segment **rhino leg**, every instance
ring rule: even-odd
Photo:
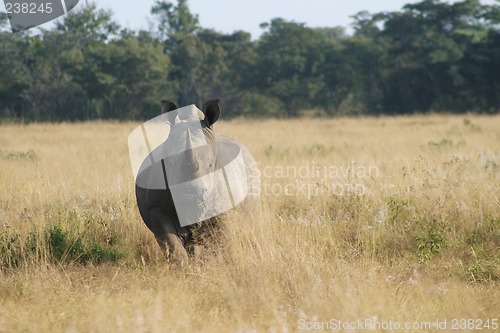
[[[157,241],[162,250],[165,254],[168,260],[175,264],[184,265],[188,263],[188,256],[183,244],[183,242],[179,236],[174,223],[174,219],[167,214],[159,207],[154,207],[150,209],[149,214],[151,224],[156,226],[154,233]]]
[[[202,259],[206,255],[217,252],[221,252],[224,248],[227,242],[226,235],[226,228],[223,217],[216,217],[196,224],[191,225],[187,227],[189,230],[190,236],[186,242],[186,248],[189,254],[196,260]]]

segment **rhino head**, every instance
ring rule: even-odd
[[[213,124],[218,120],[220,113],[220,108],[217,100],[205,102],[202,112],[193,105],[179,109],[172,101],[163,101],[162,114],[165,114],[165,121],[171,126],[169,135],[163,146],[164,151],[162,155],[167,157],[165,159],[166,174],[170,185],[172,185],[207,178],[203,176],[212,174],[217,169],[218,153],[213,128]],[[204,185],[198,184],[208,191],[210,187],[208,183]]]
[[[205,220],[216,215],[213,211],[224,210],[223,206],[227,201],[222,194],[227,191],[225,185],[221,180],[220,175],[215,171],[220,170],[222,160],[220,146],[215,140],[213,125],[220,116],[220,108],[217,100],[206,102],[202,112],[193,105],[178,109],[174,103],[169,101],[165,102],[162,110],[166,115],[166,122],[171,125],[170,133],[163,146],[164,165],[165,175],[174,200],[181,227]]]

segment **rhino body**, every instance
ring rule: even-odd
[[[250,211],[257,206],[260,192],[260,173],[256,163],[249,151],[242,144],[231,138],[213,132],[213,125],[220,115],[220,108],[217,101],[206,102],[203,111],[190,109],[198,119],[193,118],[193,113],[187,119],[179,119],[179,114],[174,114],[177,107],[173,102],[165,101],[162,112],[169,116],[171,131],[167,139],[157,150],[175,151],[175,154],[148,168],[136,178],[136,197],[140,214],[146,225],[153,233],[158,243],[169,260],[183,264],[188,261],[188,253],[192,254],[201,247],[222,242],[224,238],[224,225],[227,221],[227,199],[221,197],[214,188],[220,187],[243,188],[245,195],[237,203],[233,200],[238,196],[233,193],[231,200],[234,209]],[[235,159],[237,153],[240,172],[224,173],[225,182],[218,181],[217,178],[207,176],[216,174]],[[191,211],[198,212],[199,217],[209,216],[209,218],[199,221],[194,217],[188,221]],[[189,184],[183,191],[175,190],[176,183]],[[196,147],[197,141],[205,139],[206,145]],[[201,126],[201,130],[190,126],[190,121]],[[178,202],[183,202],[184,206],[180,207]],[[154,167],[161,171],[153,172]],[[165,177],[157,177],[161,173]]]

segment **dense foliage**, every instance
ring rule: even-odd
[[[158,0],[151,10],[158,24],[154,31],[132,31],[121,28],[107,11],[100,9],[93,3],[82,4],[50,30],[42,30],[38,35],[28,32],[14,34],[10,32],[6,15],[0,15],[0,118],[27,121],[55,121],[99,119],[145,119],[158,113],[159,103],[165,97],[175,100],[181,105],[198,104],[209,98],[220,98],[227,116],[273,116],[296,117],[304,110],[315,110],[319,114],[393,114],[423,112],[498,112],[500,107],[500,5],[482,5],[479,0],[466,0],[452,4],[436,0],[426,0],[405,6],[398,12],[372,14],[361,12],[353,16],[354,34],[348,35],[339,27],[317,29],[278,18],[261,25],[265,33],[257,40],[252,40],[251,34],[241,31],[223,34],[200,26],[196,15],[191,13],[186,0],[179,0],[176,4]]]

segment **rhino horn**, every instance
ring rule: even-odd
[[[192,142],[191,132],[188,128],[187,133],[186,148],[186,152],[188,155],[189,164],[194,167],[194,171],[198,171],[199,169],[199,163],[194,153]]]
[[[191,133],[190,129],[187,129],[186,134],[187,138],[186,139],[186,150],[192,150],[192,140]]]

